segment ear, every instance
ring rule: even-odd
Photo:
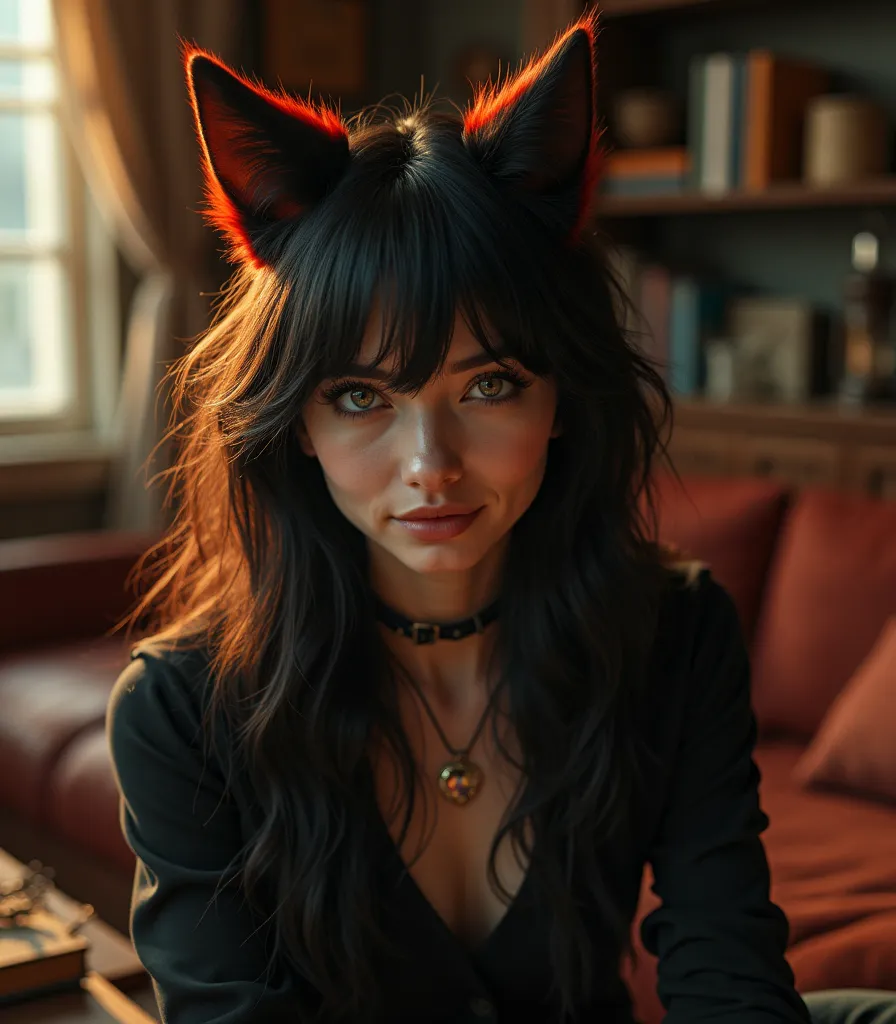
[[[338,112],[285,95],[273,93],[238,75],[212,55],[194,47],[184,46],[184,58],[188,87],[201,148],[207,200],[206,217],[229,241],[231,258],[260,265],[271,262],[273,237],[282,223],[299,218],[320,201],[341,177],[349,162],[348,134]]]
[[[306,427],[303,420],[300,418],[296,426],[296,435],[301,449],[304,454],[310,458],[315,458],[317,454],[315,449],[312,443]]]
[[[559,437],[564,433],[564,427],[558,413],[555,418],[550,435],[549,436],[551,440]]]
[[[598,145],[600,134],[596,125],[595,80],[597,13],[592,10],[560,35],[547,52],[534,58],[506,82],[482,86],[464,115],[464,141],[470,153],[499,184],[523,198],[533,199],[559,216],[574,237],[586,221],[599,174],[601,154]]]

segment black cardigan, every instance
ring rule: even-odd
[[[675,584],[665,599],[655,645],[645,717],[652,747],[659,755],[635,814],[637,837],[624,849],[610,850],[603,866],[626,913],[635,915],[644,863],[651,863],[662,905],[643,921],[641,934],[646,948],[659,957],[659,995],[668,1012],[666,1024],[808,1024],[809,1017],[784,956],[789,931],[784,914],[769,898],[769,870],[760,834],[769,823],[757,800],[759,774],[752,757],[757,728],[751,708],[748,658],[733,602],[704,569],[695,582]],[[213,895],[227,865],[253,833],[256,807],[238,777],[225,786],[225,766],[202,755],[201,714],[209,682],[198,652],[166,652],[137,646],[111,697],[106,725],[122,801],[123,833],[138,859],[132,905],[132,936],[139,955],[153,979],[163,1019],[170,1024],[274,1024],[283,1020],[302,1024],[295,1005],[315,996],[308,981],[268,961],[263,923],[253,919],[232,885]],[[551,986],[547,943],[550,909],[538,902],[528,877],[496,930],[472,952],[456,939],[409,875],[380,815],[372,847],[386,896],[384,926],[406,951],[406,958],[381,964],[389,980],[389,1022],[559,1022]],[[594,1000],[577,1019],[586,1022],[632,1022],[631,1001],[610,953],[595,966],[598,983]],[[610,950],[596,907],[585,921],[598,949]]]

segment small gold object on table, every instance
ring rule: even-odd
[[[53,886],[54,871],[35,860],[12,875],[0,874],[0,1005],[58,989],[77,986],[86,971],[85,957],[90,942],[79,932],[95,914],[91,905],[81,905],[76,917],[66,920],[49,910],[45,901]]]

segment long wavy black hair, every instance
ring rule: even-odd
[[[554,976],[567,1013],[589,993],[593,960],[572,888],[573,875],[612,925],[620,953],[630,951],[629,920],[603,882],[598,862],[602,845],[626,827],[640,762],[633,722],[664,580],[663,552],[654,540],[649,484],[652,464],[662,455],[671,405],[661,377],[620,325],[624,297],[587,205],[599,175],[602,131],[595,109],[595,18],[588,14],[516,73],[479,89],[465,112],[440,112],[423,100],[399,110],[374,109],[345,122],[336,110],[266,90],[195,48],[184,53],[208,190],[208,216],[227,239],[237,268],[208,331],[171,369],[177,459],[169,474],[174,523],[152,556],[152,581],[132,618],[156,640],[207,646],[212,660],[212,709],[226,714],[233,748],[258,800],[263,821],[239,868],[247,896],[274,925],[276,956],[312,981],[328,1019],[349,1018],[378,1005],[380,979],[372,969],[371,950],[384,948],[358,785],[372,728],[380,732],[399,765],[409,826],[416,788],[413,758],[398,718],[387,654],[375,624],[364,537],[335,509],[317,460],[303,455],[296,432],[302,409],[324,378],[340,375],[355,358],[374,302],[387,313],[379,360],[392,359],[391,389],[412,394],[441,370],[459,309],[489,354],[509,354],[534,373],[556,381],[562,435],[551,441],[543,485],[513,530],[502,581],[496,652],[526,778],[492,846],[488,877],[505,902],[511,898],[495,872],[495,850],[506,834],[529,859],[534,887],[553,909],[551,952]],[[531,848],[523,826],[528,818],[535,827]]]

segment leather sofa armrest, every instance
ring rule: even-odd
[[[49,536],[0,540],[0,654],[104,635],[134,606],[137,595],[133,587],[126,586],[128,575],[141,555],[156,542],[157,537],[142,532],[120,531],[92,531]]]

